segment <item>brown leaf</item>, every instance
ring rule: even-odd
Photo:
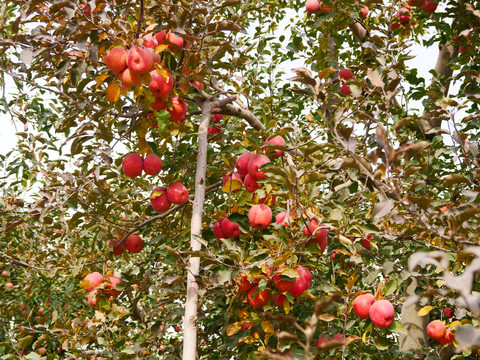
[[[373,86],[378,87],[384,88],[385,85],[380,75],[374,70],[369,68],[367,71],[367,75]]]

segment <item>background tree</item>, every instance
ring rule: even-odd
[[[478,58],[479,3],[418,1],[392,2],[240,1],[29,1],[17,0],[1,4],[1,77],[13,79],[15,87],[2,102],[3,111],[22,125],[16,148],[0,157],[2,194],[0,266],[2,271],[0,353],[3,359],[51,359],[206,358],[217,359],[412,358],[465,358],[477,355],[478,337],[478,218]],[[414,44],[440,49],[432,80],[421,78],[409,52]],[[353,301],[366,292],[374,296],[362,305]]]

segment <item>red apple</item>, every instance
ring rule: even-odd
[[[157,41],[159,45],[164,43],[165,40],[167,35],[165,31],[163,30],[154,35],[154,36]]]
[[[121,72],[119,76],[120,81],[121,81],[124,86],[124,87],[129,88],[137,86],[141,84],[141,80],[140,75],[134,72],[129,68],[127,68]]]
[[[208,129],[208,139],[213,141],[218,139],[219,137],[218,133],[219,134],[223,133],[222,132],[221,128],[217,126],[213,125],[215,126],[210,126]]]
[[[214,235],[217,239],[225,239],[229,237],[223,232],[222,227],[221,225],[226,218],[221,218],[223,219],[218,220],[215,223],[213,227],[213,231]]]
[[[237,193],[235,192],[241,191],[240,190],[242,186],[242,179],[239,173],[238,172],[234,172],[232,173],[226,174],[223,180],[223,186],[227,186],[232,193]],[[232,183],[229,182],[232,181]]]
[[[127,51],[122,47],[113,47],[107,54],[105,59],[106,65],[108,69],[115,73],[119,73],[123,71],[126,67]]]
[[[446,328],[444,337],[440,339],[438,339],[439,343],[443,346],[447,344],[453,344],[454,340],[455,340],[455,336],[451,330]]]
[[[156,212],[162,213],[166,211],[170,208],[171,204],[167,197],[166,192],[164,187],[156,187],[152,192],[150,196],[150,199],[152,207]]]
[[[185,204],[188,201],[189,193],[187,189],[183,184],[179,182],[176,182],[172,184],[167,188],[167,197],[170,202],[179,205]]]
[[[218,123],[222,120],[223,116],[222,114],[215,114],[211,117],[211,121],[212,119],[214,123]],[[220,111],[220,109],[213,109],[216,110]]]
[[[148,72],[151,70],[153,63],[153,58],[151,53],[143,47],[136,45],[131,48],[128,52],[127,57],[127,65],[129,69],[138,74],[143,74]]]
[[[167,42],[168,42],[181,48],[182,48],[184,43],[184,39],[182,37],[178,36],[172,32],[170,31],[169,31],[166,37]],[[169,50],[175,53],[179,51],[176,48],[169,45]]]
[[[307,0],[305,4],[306,9],[307,13],[311,14],[316,13],[320,10],[321,4],[318,0]]]
[[[140,175],[142,175],[141,174],[143,170],[143,161],[142,157],[138,154],[135,153],[131,153],[124,158],[122,162],[122,167],[124,174],[130,177],[136,177]]]
[[[250,159],[247,169],[249,174],[256,180],[260,180],[264,178],[265,176],[265,172],[259,171],[259,168],[264,165],[270,162],[270,160],[267,156],[260,154],[261,155],[257,155]]]
[[[395,22],[390,25],[390,30],[393,31],[401,27],[401,23],[399,22]],[[348,87],[348,91],[350,94],[350,90]]]
[[[358,316],[362,319],[365,319],[369,317],[369,312],[372,305],[375,301],[375,296],[370,293],[366,293],[364,294],[359,295],[354,299],[353,304],[353,310],[357,316]]]
[[[9,289],[13,288],[14,285],[10,282],[6,283],[5,286]]]
[[[244,152],[246,153],[242,153],[237,159],[235,165],[239,174],[243,177],[245,177],[248,173],[248,164],[251,159],[255,156],[255,154],[251,152]]]
[[[258,290],[258,285],[249,290],[247,298],[248,298],[248,301],[253,308],[262,308],[267,305],[269,304],[271,296],[270,294],[270,290],[269,289],[265,289],[261,291],[260,290],[256,296],[254,296],[254,293]]]
[[[161,171],[163,164],[161,160],[157,155],[153,154],[148,154],[143,161],[143,169],[147,175],[156,175]]]
[[[369,13],[369,8],[366,6],[362,6],[361,10],[359,14],[360,17],[364,19],[367,18],[367,17]]]
[[[278,273],[274,275],[274,281],[275,285],[280,293],[286,292],[291,290],[293,287],[295,282],[295,278],[291,278],[283,275],[283,277],[281,273]]]
[[[248,216],[249,220],[253,227],[259,229],[263,229],[267,228],[270,224],[272,220],[272,212],[269,206],[262,204],[258,204],[251,207],[249,211]]]
[[[167,71],[162,71],[161,74],[155,70],[150,73],[151,77],[151,82],[150,80],[149,87],[150,91],[157,97],[165,97],[169,95],[173,90],[174,81],[172,75]]]
[[[137,253],[142,250],[143,246],[143,242],[140,236],[139,236],[135,234],[131,234],[131,235],[127,237],[125,242],[126,246],[126,249],[131,253]]]
[[[156,111],[160,111],[166,109],[167,105],[167,102],[160,97],[155,97],[155,101],[151,103],[151,108]]]
[[[315,219],[311,219],[307,227],[304,227],[303,232],[307,237],[312,237],[312,241],[318,244],[322,252],[324,251],[327,245],[328,241],[328,230],[326,229],[317,229],[323,226],[323,224],[319,224],[317,220]]]
[[[44,355],[47,351],[47,349],[43,347],[37,349],[37,353],[40,355]]]
[[[251,282],[250,282],[246,274],[241,278],[241,283],[239,289],[240,291],[244,293],[248,293],[248,291],[255,285]]]
[[[406,8],[400,8],[398,11],[397,15],[401,24],[408,24],[410,21],[410,10]]]
[[[172,122],[174,122],[178,124],[181,124],[183,120],[184,120],[188,109],[188,105],[177,97],[178,96],[174,96],[171,100],[171,108],[169,107],[168,106],[167,110],[170,114],[170,118]]]
[[[454,315],[454,309],[450,307],[446,307],[443,312],[444,316],[447,318],[452,318]]]
[[[5,270],[3,272],[2,270],[2,275],[5,276],[9,276],[9,271]]]
[[[305,280],[301,275],[300,277],[299,277],[295,279],[293,287],[289,291],[291,295],[295,298],[301,296],[306,289],[307,288]]]
[[[409,0],[408,2],[407,0],[407,4],[410,6],[420,6],[422,4],[422,0]]]
[[[297,267],[296,270],[303,279],[304,280],[306,289],[307,289],[311,286],[312,280],[312,276],[311,272],[307,268],[300,266],[301,267]]]
[[[95,289],[95,290],[90,291],[88,295],[88,302],[89,306],[94,307],[95,307],[98,299],[98,293],[99,291]]]
[[[106,280],[106,285],[104,289],[106,295],[111,296],[117,296],[121,294],[123,290],[119,290],[113,289],[118,285],[122,285],[122,282],[120,278],[113,276],[109,276]]]
[[[254,193],[258,188],[259,190],[259,185],[257,182],[254,177],[249,174],[247,174],[244,179],[244,185],[247,191]]]
[[[220,225],[223,232],[225,236],[231,238],[235,238],[239,236],[241,232],[237,223],[231,221],[227,218],[224,218]]]
[[[155,68],[154,64],[159,64],[161,62],[161,58],[159,53],[155,53],[155,50],[152,48],[146,48],[146,49],[150,54],[152,57],[152,62],[153,62],[151,70]]]
[[[339,77],[346,81],[352,78],[353,76],[353,74],[351,70],[345,69],[340,71],[339,72]]]
[[[286,143],[284,139],[280,136],[276,136],[271,139],[267,140],[265,143],[265,145],[273,145],[286,146]],[[279,157],[283,154],[283,150],[278,149],[274,149],[273,152],[273,154],[271,155],[273,158],[277,158]],[[268,147],[265,149],[268,150]]]
[[[380,328],[386,328],[390,326],[394,320],[394,316],[395,312],[392,304],[387,300],[377,300],[370,308],[369,315],[370,319],[374,325]]]
[[[85,288],[87,291],[91,291],[95,289],[94,288],[101,284],[104,280],[102,275],[98,272],[93,272],[85,276],[83,280],[88,281],[90,282],[89,286]]]
[[[435,320],[431,322],[430,322],[427,327],[427,333],[430,338],[437,340],[441,340],[445,335],[445,324],[440,320]]]
[[[272,295],[272,298],[275,304],[277,304],[279,306],[283,306],[286,299],[288,302],[287,297],[284,293],[280,293],[278,296]]]
[[[113,255],[117,255],[117,256],[122,254],[125,252],[126,248],[125,242],[123,242],[117,249],[117,244],[119,243],[120,239],[116,238],[117,239],[113,239],[110,243],[110,247],[116,248],[113,252]]]
[[[144,39],[143,45],[144,47],[149,48],[155,49],[158,44],[156,37],[154,37],[152,33],[150,33],[142,37],[143,41]]]
[[[340,91],[345,95],[350,95],[351,92],[350,88],[347,84],[343,84]]]
[[[438,6],[438,2],[437,2],[430,0],[423,0],[422,3],[421,7],[424,12],[429,13],[434,13]]]

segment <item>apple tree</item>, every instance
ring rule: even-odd
[[[0,4],[0,71],[3,85],[2,114],[16,123],[17,147],[0,155],[2,195],[0,253],[0,355],[2,359],[245,359],[402,358],[459,359],[477,356],[480,334],[479,286],[475,275],[480,271],[479,226],[479,56],[480,2],[388,1],[208,1],[13,0]],[[421,72],[426,67],[412,53],[423,47],[436,62],[425,79]]]

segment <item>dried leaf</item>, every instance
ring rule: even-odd
[[[381,77],[378,73],[378,72],[374,70],[369,68],[367,71],[367,75],[373,86],[383,88],[385,85]]]
[[[110,102],[114,102],[118,101],[121,92],[119,83],[116,81],[112,81],[108,86],[106,90],[106,97]]]
[[[390,213],[391,211],[394,207],[394,201],[390,199],[388,200],[384,200],[376,204],[373,211],[374,217],[374,218],[378,218],[383,217]]]

